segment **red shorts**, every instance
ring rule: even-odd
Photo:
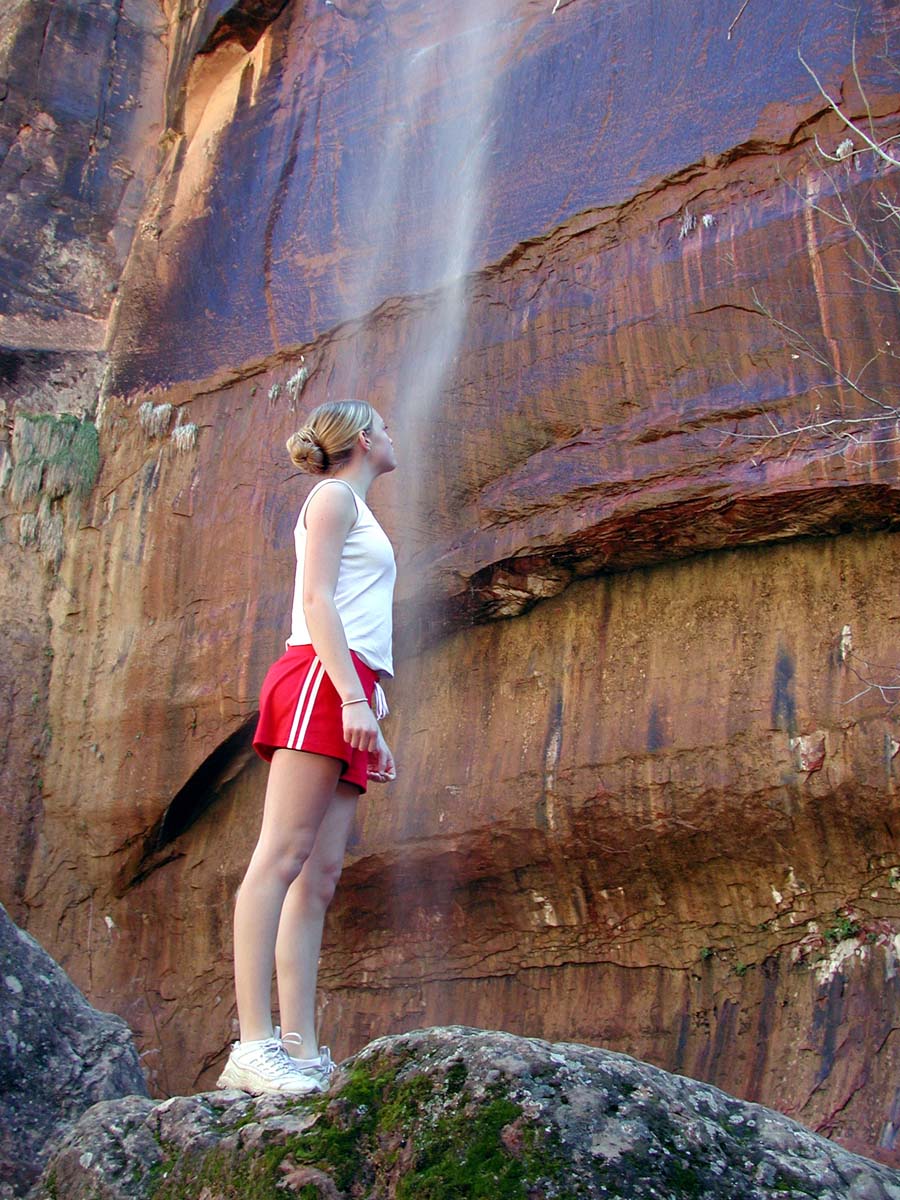
[[[320,754],[340,760],[345,765],[339,781],[354,784],[362,792],[366,792],[369,752],[352,748],[343,738],[341,700],[312,645],[288,646],[284,655],[271,666],[261,687],[259,719],[253,742],[254,748],[263,759],[270,762],[276,748],[286,748]],[[367,699],[371,702],[378,675],[351,650],[351,656]]]

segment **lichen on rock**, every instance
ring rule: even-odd
[[[159,1104],[135,1098],[96,1106],[77,1125],[53,1159],[31,1200],[65,1196],[69,1200],[174,1200],[187,1196],[234,1200],[272,1200],[291,1195],[322,1200],[441,1200],[489,1197],[493,1200],[573,1200],[593,1197],[623,1200],[772,1200],[776,1197],[815,1197],[819,1200],[898,1200],[900,1174],[849,1153],[778,1114],[622,1055],[574,1044],[556,1044],[456,1026],[379,1038],[338,1070],[329,1095],[299,1099],[273,1096],[254,1099],[233,1091],[175,1098]]]
[[[90,419],[67,413],[33,413],[20,410],[16,415],[9,452],[5,454],[2,469],[2,489],[13,506],[23,511],[20,517],[20,545],[36,544],[45,565],[53,571],[58,569],[65,550],[63,501],[68,497],[78,506],[90,493],[96,480],[100,465],[98,429]]]

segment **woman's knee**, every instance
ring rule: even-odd
[[[254,854],[251,865],[271,878],[276,878],[289,887],[301,873],[310,856],[313,842],[313,838],[302,838],[288,842],[272,844],[260,844]]]
[[[309,900],[316,902],[327,908],[333,897],[342,872],[343,861],[321,862],[310,860],[303,872],[300,879],[300,886]]]

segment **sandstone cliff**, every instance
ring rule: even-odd
[[[401,777],[365,800],[323,956],[323,1038],[342,1056],[381,1032],[455,1021],[604,1044],[776,1106],[850,1147],[897,1162],[897,891],[897,643],[896,297],[867,283],[842,205],[871,233],[896,192],[895,173],[872,154],[834,155],[848,132],[798,58],[798,48],[845,113],[884,139],[898,130],[898,12],[885,0],[853,14],[837,3],[750,1],[739,17],[715,4],[511,2],[460,31],[439,3],[123,3],[117,7],[17,6],[5,40],[6,237],[19,237],[1,304],[10,440],[5,458],[3,599],[10,616],[3,696],[12,737],[4,762],[4,897],[99,1005],[116,1009],[138,1033],[158,1092],[207,1086],[232,1032],[229,911],[258,816],[265,773],[248,748],[259,681],[283,639],[291,589],[291,528],[304,491],[279,449],[305,405],[361,387],[389,417],[405,468],[371,496],[399,549],[398,665],[389,730]],[[465,317],[448,340],[446,264],[426,252],[449,214],[414,172],[475,107],[482,114],[478,212],[465,259]],[[441,343],[440,386],[427,406],[420,363]],[[100,471],[79,471],[91,426],[99,431]],[[42,427],[32,416],[62,411],[80,425]],[[401,170],[393,185],[379,166],[402,145]],[[390,107],[396,78],[413,82]]]

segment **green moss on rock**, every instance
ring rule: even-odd
[[[93,488],[100,465],[99,438],[96,427],[90,420],[82,420],[72,414],[33,413],[19,412],[16,417],[12,440],[13,465],[6,485],[11,502],[20,506],[41,495],[55,500],[70,494],[79,499],[85,498]]]
[[[512,1156],[504,1148],[500,1136],[502,1130],[521,1116],[521,1107],[508,1100],[497,1099],[471,1115],[461,1111],[437,1121],[433,1129],[417,1139],[414,1167],[400,1182],[397,1189],[397,1200],[440,1200],[448,1196],[494,1197],[498,1200],[512,1200],[525,1196],[526,1167],[523,1161]]]
[[[322,1200],[319,1184],[304,1181],[304,1171],[322,1172],[345,1197],[394,1195],[397,1200],[480,1200],[526,1200],[537,1178],[550,1185],[547,1196],[576,1195],[560,1187],[566,1168],[547,1135],[525,1121],[522,1106],[504,1095],[502,1087],[476,1099],[465,1092],[466,1068],[435,1076],[416,1071],[404,1077],[404,1062],[370,1059],[355,1064],[340,1091],[332,1096],[301,1099],[285,1107],[285,1113],[304,1110],[316,1118],[308,1128],[267,1145],[246,1146],[239,1133],[254,1122],[245,1119],[232,1125],[227,1142],[197,1158],[189,1153],[161,1165],[148,1194],[155,1200],[177,1200],[185,1195],[212,1194],[219,1200],[280,1200],[292,1178],[291,1194]]]
[[[291,1099],[201,1095],[137,1114],[132,1127],[87,1114],[84,1135],[59,1159],[66,1175],[57,1192],[92,1200],[99,1178],[105,1195],[122,1200],[279,1200],[287,1194],[317,1200],[624,1200],[768,1200],[784,1195],[801,1200],[844,1200],[845,1193],[826,1179],[860,1178],[867,1194],[888,1200],[897,1174],[854,1157],[772,1112],[761,1122],[760,1111],[709,1087],[598,1049],[550,1046],[505,1034],[454,1028],[381,1038],[338,1072],[329,1095]],[[129,1154],[142,1156],[143,1176],[131,1170]],[[68,1187],[81,1165],[85,1176],[82,1190]]]

